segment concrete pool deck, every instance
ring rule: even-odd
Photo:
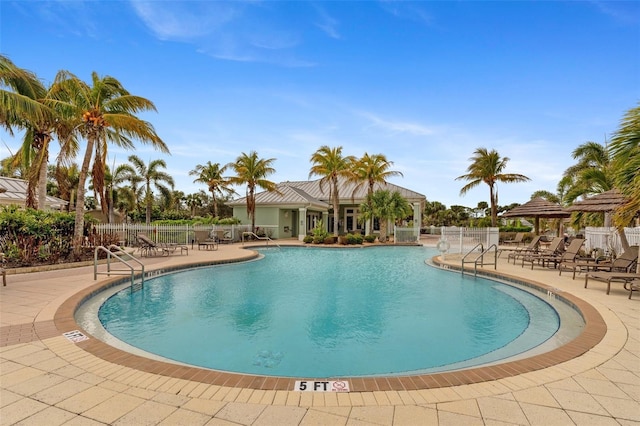
[[[606,323],[605,335],[587,352],[549,367],[476,383],[420,389],[405,386],[403,390],[381,388],[347,393],[297,392],[283,388],[263,389],[259,386],[217,384],[197,376],[148,372],[144,362],[137,368],[129,364],[130,358],[115,353],[98,356],[82,347],[88,342],[74,343],[61,335],[60,315],[70,299],[95,284],[92,266],[14,275],[8,275],[8,286],[0,289],[0,424],[72,424],[295,425],[372,425],[457,424],[640,425],[640,296],[636,294],[629,300],[621,285],[613,285],[610,296],[605,294],[605,284],[596,282],[584,290],[582,277],[572,280],[570,274],[559,276],[556,270],[520,268],[499,259],[498,272],[548,285],[588,303]],[[190,250],[188,256],[175,255],[143,259],[146,271],[164,269],[189,262],[226,261],[247,255],[240,244],[221,245],[218,251]],[[447,260],[453,265],[460,263],[451,255]],[[111,279],[103,275],[97,282],[101,283]]]

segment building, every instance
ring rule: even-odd
[[[300,240],[313,230],[320,219],[327,231],[332,232],[334,220],[330,196],[330,185],[326,184],[321,188],[320,179],[312,181],[281,182],[277,186],[277,191],[256,193],[255,198],[256,205],[255,214],[255,225],[268,227],[273,238],[287,238],[296,237]],[[373,234],[378,232],[376,223],[373,230],[367,229],[370,225],[362,223],[358,220],[360,215],[359,206],[365,201],[368,190],[368,185],[358,185],[341,178],[338,188],[339,196],[339,234],[356,233]],[[399,192],[413,207],[414,227],[419,231],[422,213],[426,199],[424,195],[390,183],[374,185],[374,191],[381,189]],[[246,196],[227,203],[233,207],[233,215],[244,224],[251,224],[246,209]]]
[[[25,207],[26,203],[28,182],[25,180],[14,178],[0,176],[0,206],[13,205],[17,205],[21,207]],[[59,198],[51,196],[47,196],[45,202],[44,210],[63,210],[68,203],[68,202]]]

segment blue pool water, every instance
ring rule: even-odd
[[[404,374],[444,370],[458,363],[472,365],[475,359],[486,360],[506,347],[513,346],[512,352],[523,352],[548,340],[558,329],[560,321],[555,310],[542,299],[519,289],[492,281],[460,275],[427,266],[424,261],[435,254],[434,250],[421,247],[385,247],[366,249],[331,249],[299,247],[263,250],[264,258],[251,262],[187,270],[146,280],[143,290],[133,293],[126,289],[114,294],[99,309],[99,318],[105,329],[119,339],[145,351],[188,364],[233,372],[307,378]]]

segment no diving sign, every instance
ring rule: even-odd
[[[301,391],[324,392],[349,392],[349,382],[345,381],[295,381],[294,391]]]

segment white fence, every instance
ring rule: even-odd
[[[92,232],[99,234],[115,234],[128,246],[137,246],[137,233],[144,233],[155,242],[160,242],[186,244],[193,244],[195,241],[195,232],[200,230],[209,231],[213,234],[217,231],[222,231],[234,242],[241,241],[243,232],[250,231],[251,225],[157,225],[135,224],[98,224],[93,227]],[[272,234],[272,226],[256,226],[256,233],[259,235],[268,235]]]
[[[447,241],[448,248],[447,253],[456,254],[465,254],[477,247],[480,243],[485,250],[493,244],[498,245],[499,241],[499,228],[495,227],[483,228],[449,227],[440,227],[441,240]]]
[[[622,251],[622,246],[619,235],[615,227],[587,227],[585,230],[585,250],[588,252],[595,250],[602,252],[602,254],[620,254]],[[635,227],[633,228],[624,228],[625,235],[630,246],[636,245],[640,245],[640,227]]]
[[[419,241],[420,233],[419,228],[413,227],[400,227],[394,226],[394,243],[415,243]]]

